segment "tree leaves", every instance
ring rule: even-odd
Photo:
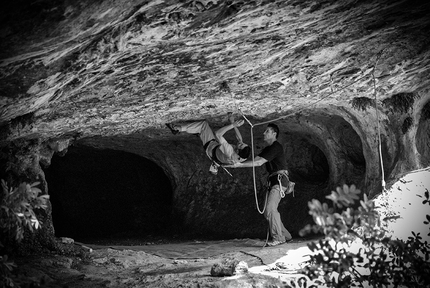
[[[389,239],[385,235],[385,231],[380,224],[380,218],[373,201],[368,199],[366,194],[363,194],[363,199],[359,200],[361,192],[354,186],[342,185],[325,198],[333,202],[335,209],[326,204],[314,199],[308,203],[309,213],[313,218],[316,225],[308,225],[300,231],[301,237],[312,231],[322,232],[327,237],[316,242],[312,242],[307,245],[312,252],[310,264],[303,270],[312,280],[322,276],[327,287],[363,287],[368,285],[374,287],[398,286],[415,287],[430,287],[430,244],[421,237],[420,233],[412,232],[412,236],[406,241]],[[346,249],[353,241],[360,241],[362,247],[356,252],[351,252]],[[426,188],[424,204],[430,204],[429,192]],[[425,225],[430,225],[430,215],[426,215]],[[358,199],[360,205],[354,209],[353,205]]]
[[[36,218],[35,209],[47,209],[47,202],[49,199],[49,195],[39,195],[43,192],[37,186],[41,183],[35,182],[30,184],[22,183],[17,188],[9,188],[6,182],[3,179],[1,184],[2,188],[3,196],[1,200],[0,219],[1,221],[0,228],[18,241],[22,240],[24,236],[24,227],[32,231],[41,227],[41,222]]]
[[[21,183],[17,188],[9,188],[6,182],[2,179],[1,183],[2,189],[0,208],[0,228],[3,235],[7,235],[12,239],[14,239],[19,242],[24,238],[24,232],[26,228],[31,232],[40,228],[42,223],[38,220],[35,213],[35,209],[46,209],[49,198],[49,195],[39,195],[43,192],[38,188],[39,182],[31,183],[33,184]],[[13,287],[14,284],[10,277],[12,269],[16,267],[15,262],[9,261],[7,255],[0,255],[0,279],[4,279],[0,284],[6,284],[7,287]],[[0,247],[3,247],[3,243],[0,242]]]
[[[354,184],[350,187],[349,187],[345,184],[344,183],[343,188],[339,187],[337,187],[336,192],[332,191],[330,195],[326,196],[326,198],[330,200],[336,205],[340,208],[349,206],[355,202],[355,200],[358,200],[361,192],[358,188],[357,190]]]

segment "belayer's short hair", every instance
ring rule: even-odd
[[[238,154],[241,158],[246,159],[249,157],[251,150],[252,149],[248,146],[244,147],[244,148],[239,150]]]
[[[278,126],[277,125],[273,123],[269,123],[267,127],[270,127],[276,134],[276,138],[278,138],[279,134],[280,131]]]

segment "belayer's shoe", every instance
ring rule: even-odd
[[[265,245],[271,247],[279,245],[286,243],[286,241],[284,241],[274,240],[269,242]]]
[[[179,133],[180,132],[179,130],[175,128],[175,125],[170,123],[168,123],[164,124],[168,127],[166,128],[169,128],[173,135],[175,135]]]

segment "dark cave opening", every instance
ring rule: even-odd
[[[280,203],[278,209],[281,213],[282,220],[293,237],[298,237],[299,231],[308,224],[314,224],[313,219],[308,210],[308,202],[312,199],[318,199],[324,202],[324,198],[329,192],[328,186],[330,173],[329,164],[326,156],[322,150],[313,143],[315,142],[312,136],[299,132],[285,132],[285,148],[288,167],[291,181],[296,182],[294,195],[288,195]]]
[[[286,154],[289,171],[292,180],[298,182],[315,183],[313,184],[323,183],[327,183],[329,178],[329,165],[326,156],[320,148],[310,142],[303,134],[295,133],[287,133],[287,139],[285,143],[286,147]]]
[[[72,146],[63,157],[57,156],[53,157],[50,165],[45,171],[52,207],[52,216],[56,237],[69,237],[79,241],[85,241],[99,239],[146,238],[173,232],[168,228],[174,227],[171,216],[173,191],[168,178],[162,169],[153,162],[147,159],[131,153],[115,150],[106,149],[102,150],[84,146]]]
[[[313,198],[322,202],[329,203],[325,197],[342,184],[354,185],[360,189],[364,188],[366,176],[366,161],[361,138],[352,125],[342,117],[327,112],[321,113],[311,111],[312,115],[299,115],[293,119],[278,123],[281,132],[279,140],[283,145],[286,153],[286,158],[291,181],[295,182],[295,193],[287,196],[280,203],[278,208],[285,226],[292,234],[297,236],[299,231],[307,224],[314,224],[313,219],[308,210],[308,204]],[[262,135],[265,127],[260,126],[254,134],[257,150],[256,155],[265,145]]]
[[[416,134],[416,148],[420,155],[420,160],[422,167],[426,167],[430,165],[430,101],[423,106],[423,107],[419,121],[418,128]]]

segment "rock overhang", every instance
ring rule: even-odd
[[[242,113],[254,124],[275,120],[283,132],[283,144],[304,154],[314,150],[318,168],[311,170],[312,158],[308,155],[296,161],[308,164],[307,172],[302,172],[300,165],[296,165],[296,175],[305,175],[303,182],[309,181],[318,173],[329,182],[323,189],[346,182],[359,184],[372,196],[380,191],[380,176],[395,177],[405,171],[429,164],[428,132],[430,41],[427,31],[430,23],[426,13],[430,10],[429,3],[398,1],[325,1],[321,3],[310,1],[211,1],[125,1],[114,7],[107,1],[92,3],[81,1],[71,4],[45,1],[47,6],[36,14],[55,21],[44,33],[40,28],[48,26],[35,21],[34,35],[23,33],[20,39],[7,33],[2,37],[9,46],[1,58],[0,121],[3,125],[0,143],[4,146],[13,141],[38,138],[47,143],[58,141],[72,145],[84,144],[127,151],[151,159],[164,169],[179,197],[193,184],[198,191],[204,190],[202,183],[192,184],[197,171],[204,177],[206,159],[197,138],[184,135],[172,135],[163,125],[167,122],[206,119],[216,128],[226,125],[228,112],[240,117]],[[262,145],[260,126],[255,128],[255,140],[258,150]],[[242,130],[246,140],[250,141],[250,128],[246,124]],[[186,207],[194,201],[178,200],[178,205]],[[10,23],[9,30],[20,26]],[[54,19],[45,15],[63,15]],[[380,156],[384,167],[381,173]],[[378,145],[381,141],[381,154]]]
[[[404,2],[389,3],[382,1],[356,3],[327,1],[318,5],[312,2],[299,3],[295,1],[228,2],[216,1],[204,6],[197,1],[172,2],[132,2],[113,8],[106,2],[86,6],[84,10],[78,10],[83,1],[76,5],[62,6],[64,18],[53,28],[64,32],[60,35],[53,33],[44,39],[52,45],[44,46],[37,43],[14,50],[10,48],[2,62],[3,80],[20,75],[24,77],[31,67],[48,67],[33,84],[27,79],[26,93],[3,95],[1,122],[5,123],[25,114],[34,113],[35,119],[31,131],[21,131],[20,135],[36,132],[49,137],[62,134],[66,130],[79,130],[85,135],[108,135],[132,133],[147,128],[162,128],[164,122],[201,117],[214,119],[238,107],[249,116],[264,117],[292,107],[297,109],[326,97],[328,102],[345,104],[357,97],[370,97],[373,93],[372,77],[376,77],[380,101],[397,93],[419,91],[428,86],[428,68],[429,59],[424,31],[430,23],[423,14],[428,5],[416,3],[407,10]],[[227,83],[234,95],[221,90],[220,83]],[[385,14],[385,22],[379,18]],[[59,68],[57,61],[64,62]],[[16,70],[22,66],[27,70]]]

